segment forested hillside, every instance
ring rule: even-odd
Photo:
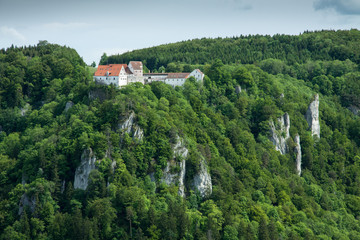
[[[355,29],[348,31],[331,31],[305,32],[299,36],[281,35],[267,36],[259,35],[241,36],[229,38],[221,38],[211,39],[205,38],[173,43],[145,49],[136,50],[119,55],[108,56],[104,55],[101,59],[100,64],[114,63],[127,63],[133,60],[142,60],[150,70],[158,69],[162,66],[166,67],[170,62],[178,62],[188,64],[203,64],[210,63],[216,59],[221,59],[225,64],[236,63],[249,64],[258,63],[269,58],[278,59],[290,65],[297,63],[301,64],[311,60],[320,60],[324,61],[339,60],[343,61],[348,59],[358,64],[360,63],[360,47],[359,43],[360,35],[360,31]]]
[[[0,55],[0,239],[338,239],[360,239],[360,120],[356,113],[360,106],[359,31],[353,31],[305,33],[300,36],[258,36],[229,39],[197,40],[133,52],[117,57],[123,62],[130,60],[145,60],[149,69],[154,70],[163,66],[169,69],[184,70],[200,67],[206,75],[203,84],[189,78],[184,86],[174,88],[161,82],[155,82],[150,85],[132,84],[120,89],[113,86],[96,85],[83,62],[74,49],[41,42],[36,46],[2,49]],[[243,56],[257,56],[252,49],[258,49],[261,38],[266,47],[277,38],[278,46],[290,46],[285,53],[278,47],[257,50],[263,56],[245,61],[240,52],[227,51],[225,42],[248,42],[249,53]],[[312,134],[305,116],[316,94],[319,94],[320,138]],[[207,52],[213,51],[218,43],[218,51],[224,51],[223,56],[217,54],[200,56],[182,48],[182,44],[196,46]],[[277,151],[271,139],[272,135],[286,139],[284,152]],[[282,127],[279,119],[288,115],[289,135],[272,129]],[[298,155],[297,138],[301,146],[301,176],[297,170],[296,162]],[[157,54],[148,56],[159,60],[154,66],[144,57],[146,51]],[[336,45],[344,50],[337,50],[342,57],[332,55]],[[305,38],[308,44],[302,48],[294,42],[301,43]],[[308,47],[328,42],[328,47]],[[177,59],[181,52],[190,58]],[[167,53],[160,49],[168,47],[174,49]]]

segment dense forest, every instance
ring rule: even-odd
[[[229,38],[219,38],[213,39],[205,38],[173,43],[145,49],[136,50],[119,55],[106,56],[105,53],[100,60],[100,64],[115,63],[127,63],[133,60],[141,60],[149,69],[154,70],[173,62],[178,62],[188,64],[203,64],[210,63],[216,59],[221,59],[224,64],[238,63],[245,64],[251,64],[258,63],[267,59],[278,59],[289,65],[297,64],[303,64],[309,61],[317,61],[315,60],[328,61],[337,60],[344,61],[348,59],[355,63],[360,64],[360,47],[359,43],[360,35],[360,31],[355,29],[348,31],[333,31],[305,32],[299,36],[281,35],[267,36],[259,35],[241,36]]]
[[[296,36],[252,36],[227,39],[204,39],[166,45],[132,52],[117,56],[103,56],[102,61],[113,62],[135,60],[142,60],[151,71],[186,71],[199,67],[206,75],[202,84],[190,77],[182,87],[174,88],[161,82],[144,85],[137,83],[121,88],[94,84],[89,69],[75,50],[41,41],[37,46],[15,47],[0,50],[0,239],[259,239],[360,239],[360,120],[358,114],[360,103],[359,31],[326,31],[306,33]],[[285,153],[278,152],[270,139],[271,126],[286,113],[290,116],[290,126]],[[315,94],[319,94],[320,136],[312,135],[305,116]],[[87,187],[83,190],[76,181],[80,166],[85,158],[95,160],[95,166],[89,174]],[[194,181],[199,172],[211,177],[211,191],[201,192]],[[296,135],[301,139],[302,169],[300,176],[296,168]],[[165,176],[184,179],[183,183],[167,184]],[[131,118],[134,131],[128,131]]]

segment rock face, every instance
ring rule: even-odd
[[[88,184],[88,178],[90,173],[95,167],[96,158],[94,154],[93,153],[91,148],[84,150],[82,155],[81,158],[81,162],[80,166],[78,166],[75,172],[74,187],[74,189],[81,189],[85,190],[87,188]]]
[[[315,98],[310,104],[306,113],[305,117],[309,127],[312,133],[312,136],[317,135],[319,139],[320,137],[320,131],[319,112],[319,95],[317,94],[316,93]]]
[[[175,160],[169,161],[168,160],[167,165],[163,171],[163,176],[160,180],[168,185],[174,184],[179,186],[179,189],[178,194],[183,197],[185,196],[185,185],[184,185],[186,169],[186,163],[185,159],[187,158],[188,154],[188,150],[185,146],[183,140],[179,137],[177,137],[177,139],[176,143],[173,148],[174,155],[176,158],[180,156],[181,162],[176,162]],[[180,170],[177,172],[172,172],[173,168],[177,168]]]
[[[290,120],[289,116],[286,112],[282,117],[278,118],[276,124],[275,122],[275,125],[273,121],[270,122],[270,139],[273,143],[274,144],[277,151],[280,151],[281,154],[286,154],[288,150],[287,151],[287,146],[286,142],[290,137],[289,128],[290,130]]]
[[[359,108],[353,105],[351,105],[347,108],[355,115],[358,115],[360,110]]]
[[[200,169],[198,173],[194,176],[193,182],[193,186],[195,189],[195,190],[199,191],[201,197],[205,197],[211,195],[212,191],[212,184],[211,177],[208,171],[207,166],[205,159],[202,159],[200,163]]]
[[[125,134],[125,132],[129,134],[131,137],[131,133],[132,135],[134,140],[136,140],[140,141],[143,139],[144,133],[142,129],[135,123],[134,122],[135,118],[135,114],[136,113],[132,112],[131,113],[127,119],[121,124],[118,125],[118,128],[124,132]]]
[[[68,101],[66,104],[64,111],[66,112],[71,108],[75,105],[74,104],[72,101]]]
[[[301,175],[301,160],[302,156],[300,142],[300,136],[297,134],[294,139],[295,145],[296,161],[296,169],[299,176]]]
[[[241,86],[239,85],[238,84],[235,88],[236,95],[237,94],[238,94],[242,92]]]
[[[34,194],[30,199],[29,197],[25,192],[21,197],[19,205],[18,215],[22,215],[24,208],[29,207],[29,208],[32,214],[35,210],[36,204],[36,200]]]
[[[186,161],[189,152],[185,145],[183,140],[179,137],[177,137],[175,145],[172,148],[174,153],[175,159],[167,162],[167,165],[163,171],[163,175],[160,181],[165,183],[168,185],[174,185],[179,186],[178,194],[183,197],[185,197],[185,185],[186,165]],[[211,177],[208,171],[207,165],[205,159],[201,159],[200,164],[200,169],[191,182],[191,186],[194,190],[199,192],[201,197],[206,197],[212,193],[212,186]],[[155,181],[154,174],[149,175],[153,181]],[[181,161],[175,161],[180,158]]]
[[[30,109],[30,104],[26,103],[24,107],[22,108],[20,108],[20,113],[23,118]]]

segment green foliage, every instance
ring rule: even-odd
[[[190,78],[182,87],[174,88],[159,81],[150,85],[132,84],[120,89],[113,86],[94,85],[89,70],[74,50],[42,41],[36,46],[0,50],[0,239],[248,239],[359,239],[360,193],[360,124],[359,117],[348,110],[359,108],[359,65],[358,31],[324,31],[292,36],[285,35],[236,37],[225,39],[206,39],[190,41],[130,52],[119,56],[102,56],[102,63],[140,59],[151,69],[189,72],[196,67],[202,69],[206,75],[202,85]],[[269,122],[286,113],[290,115],[291,122],[288,154],[282,155],[276,151],[269,139]],[[170,174],[179,174],[182,157],[172,151],[179,137],[187,148],[185,188],[185,198],[178,197],[178,186],[163,184],[164,168],[171,162]],[[81,161],[81,156],[85,149],[91,149],[96,158],[96,168],[90,173],[86,190],[73,189],[74,174]],[[312,137],[304,116],[315,92],[320,94],[320,111],[321,139]],[[201,162],[207,163],[213,186],[212,195],[203,198],[192,188],[193,178],[201,168]],[[302,154],[302,175],[298,176],[295,168],[294,136],[300,135]],[[119,128],[130,116],[134,116],[134,123],[131,129]],[[143,130],[143,137],[139,140],[133,133]],[[71,102],[73,106],[65,111],[65,106]]]

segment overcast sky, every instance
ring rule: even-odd
[[[39,40],[46,40],[50,42],[75,48],[88,65],[93,61],[97,63],[104,52],[110,55],[132,50],[190,39],[208,37],[222,37],[255,34],[298,34],[307,30],[342,29],[360,28],[360,0],[175,0],[109,0],[105,1],[85,0],[0,0],[0,48],[7,48],[13,44],[18,46],[27,45],[36,45]]]

